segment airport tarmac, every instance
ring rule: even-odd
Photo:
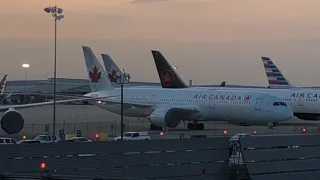
[[[67,134],[74,134],[78,130],[82,130],[82,135],[91,137],[98,133],[107,133],[111,137],[120,135],[120,116],[97,107],[88,105],[57,105],[56,128],[58,133],[59,129],[64,129]],[[195,134],[205,134],[209,136],[230,135],[240,133],[253,133],[256,131],[257,134],[266,134],[274,133],[278,134],[287,133],[301,133],[301,128],[308,127],[306,132],[317,132],[320,126],[320,122],[310,121],[304,121],[294,118],[293,119],[274,129],[268,129],[268,127],[257,126],[259,127],[252,126],[246,127],[231,125],[224,122],[205,122],[205,130],[201,131],[187,131],[187,123],[181,123],[177,128],[164,130],[164,135],[162,138],[179,138],[181,133],[185,133],[185,137]],[[25,135],[29,137],[45,133],[45,128],[46,124],[49,124],[49,131],[52,132],[52,124],[53,106],[42,106],[44,107],[38,107],[19,110],[25,118],[25,126],[21,133],[17,136],[21,136]],[[149,131],[150,122],[144,118],[130,118],[124,117],[125,131]],[[153,138],[161,138],[160,136],[158,131],[151,131]],[[1,128],[0,134],[3,136],[6,135]],[[227,133],[225,134],[225,129]]]

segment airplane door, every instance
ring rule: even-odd
[[[301,106],[305,105],[304,104],[304,100],[303,102],[304,99],[300,99],[299,97],[298,101],[298,105]]]
[[[209,103],[209,107],[212,108],[216,107],[215,106],[214,101],[210,101]]]
[[[255,106],[255,110],[261,110],[261,108],[263,100],[262,98],[257,98]]]
[[[156,95],[152,95],[152,99],[151,100],[152,102],[156,101]]]

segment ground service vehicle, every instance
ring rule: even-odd
[[[123,139],[124,140],[151,140],[151,138],[148,133],[149,132],[126,132],[125,134],[124,132]],[[115,141],[120,140],[121,140],[121,136],[119,136],[115,138]]]

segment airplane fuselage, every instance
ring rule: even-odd
[[[273,106],[273,102],[282,102],[282,100],[273,96],[266,94],[257,92],[221,90],[195,89],[190,88],[186,89],[173,89],[151,88],[136,88],[124,88],[124,115],[130,117],[148,117],[154,110],[162,108],[185,108],[194,109],[198,112],[194,115],[190,116],[188,120],[203,121],[226,121],[255,124],[263,124],[265,125],[270,122],[279,122],[291,119],[292,113],[289,107],[285,106]],[[121,97],[119,96],[109,98],[96,102],[95,105],[112,112],[119,114],[121,113],[120,103]],[[118,95],[120,94],[120,89],[116,89],[112,91],[100,91],[87,94],[86,96],[98,97],[99,96],[103,97],[107,96]],[[129,106],[126,104],[134,104],[133,106]]]
[[[234,90],[240,90],[238,91],[246,90],[250,90],[250,91],[266,93],[280,98],[289,105],[293,112],[295,116],[300,117],[304,116],[305,118],[309,116],[310,118],[307,120],[320,120],[320,90],[314,89],[303,89],[299,88],[283,89],[263,89],[249,88],[251,89],[245,88],[234,88]],[[218,89],[222,90],[227,88],[221,87],[217,87],[219,88],[212,88],[214,89]],[[309,119],[311,118],[316,118],[314,119]]]

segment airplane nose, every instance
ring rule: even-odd
[[[292,119],[293,117],[293,113],[291,109],[292,108],[287,108],[280,114],[282,114],[282,118],[283,120],[281,121],[286,121]]]

